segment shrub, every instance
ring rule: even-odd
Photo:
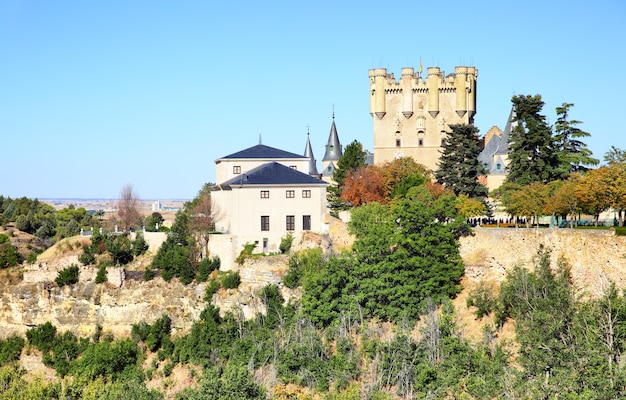
[[[282,238],[279,247],[280,252],[284,254],[285,253],[289,252],[290,249],[294,238],[293,239],[293,234],[289,233],[284,237]]]
[[[495,300],[492,294],[494,289],[488,285],[482,280],[477,287],[469,293],[469,295],[466,301],[466,304],[468,308],[473,306],[477,308],[474,313],[477,319],[481,319],[483,316],[487,316],[495,307]]]
[[[209,282],[205,290],[205,295],[204,300],[208,302],[212,302],[212,296],[218,291],[220,287],[220,283],[216,280],[211,280],[213,281]]]
[[[17,336],[12,336],[4,340],[0,340],[0,366],[4,365],[10,362],[20,360],[21,351],[25,344],[24,338]]]
[[[147,268],[144,273],[144,279],[145,281],[149,281],[153,279],[155,275],[154,270]]]
[[[208,280],[208,276],[211,272],[220,268],[221,263],[219,257],[215,256],[210,258],[208,257],[203,259],[198,265],[198,273],[196,278],[198,282],[204,282]]]
[[[106,266],[104,265],[100,265],[98,269],[98,270],[95,281],[96,284],[108,282],[107,273]]]
[[[72,265],[58,272],[55,282],[61,287],[65,285],[74,284],[79,281],[79,267],[73,264]]]
[[[615,227],[615,235],[624,236],[626,236],[626,226],[621,226],[623,227]]]
[[[245,243],[244,248],[236,259],[237,264],[242,265],[245,261],[245,260],[251,256],[253,251],[256,246],[256,244],[252,243]]]
[[[227,289],[233,289],[238,287],[241,282],[239,272],[233,272],[228,273],[223,277],[222,282],[222,286]]]
[[[29,344],[34,346],[43,352],[47,352],[50,350],[56,335],[56,327],[49,322],[47,322],[28,330],[26,333],[27,341],[28,339]]]
[[[143,234],[138,232],[135,240],[133,243],[133,250],[134,256],[139,256],[145,253],[149,248],[149,247],[143,235]]]

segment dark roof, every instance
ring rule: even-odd
[[[510,137],[512,130],[515,126],[517,122],[513,122],[515,115],[514,109],[512,108],[510,113],[504,130],[500,136],[494,134],[481,152],[478,157],[479,161],[485,165],[489,174],[505,174],[506,172],[504,163],[501,157],[508,154],[508,149]],[[497,168],[498,164],[500,165],[501,169]]]
[[[342,155],[342,147],[340,143],[333,114],[333,118],[329,135],[329,137],[323,161],[334,161],[338,160]]]
[[[305,148],[304,156],[308,158],[309,158],[309,175],[319,175],[319,173],[316,166],[316,162],[311,145],[309,136],[307,134],[307,140]]]
[[[218,185],[221,186],[251,185],[318,185],[322,184],[326,185],[327,183],[321,180],[276,162],[269,162]]]
[[[292,153],[261,144],[259,144],[254,146],[240,151],[226,156],[220,159],[274,159],[295,158],[302,159],[307,157],[298,154]]]

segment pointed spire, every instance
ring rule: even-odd
[[[305,148],[304,156],[308,158],[309,158],[309,175],[316,176],[320,175],[319,174],[316,165],[316,161],[315,159],[310,141],[310,134],[308,126],[307,129],[307,140]]]
[[[259,139],[258,144],[261,145],[262,143],[262,136],[260,132],[259,135]]]
[[[328,141],[323,161],[335,161],[339,159],[342,155],[342,147],[340,143],[335,123],[335,119],[334,106],[333,107],[332,122]]]

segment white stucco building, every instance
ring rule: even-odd
[[[235,267],[234,260],[247,243],[256,243],[255,253],[271,253],[278,252],[280,243],[283,237],[290,233],[296,237],[304,231],[325,232],[324,217],[326,210],[326,188],[328,184],[319,178],[308,139],[304,156],[259,144],[216,160],[216,185],[212,187],[213,204],[220,214],[220,218],[216,223],[216,230],[222,234],[212,235],[209,246],[211,253],[219,256],[222,262],[222,269],[230,269]]]

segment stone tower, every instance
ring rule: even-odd
[[[328,140],[324,156],[322,162],[322,179],[329,182],[331,181],[337,162],[342,155],[342,146],[340,143],[336,127],[334,112],[333,113],[332,122]]]
[[[386,68],[369,69],[370,91],[370,113],[373,117],[374,131],[374,163],[379,164],[396,158],[409,156],[432,170],[436,170],[440,154],[442,140],[446,137],[450,124],[473,124],[476,107],[476,84],[478,72],[475,67],[465,66],[457,66],[454,73],[447,75],[437,67],[427,68],[427,78],[423,79],[420,72],[416,73],[413,68],[403,68],[401,80],[396,81],[393,74],[388,74]]]

